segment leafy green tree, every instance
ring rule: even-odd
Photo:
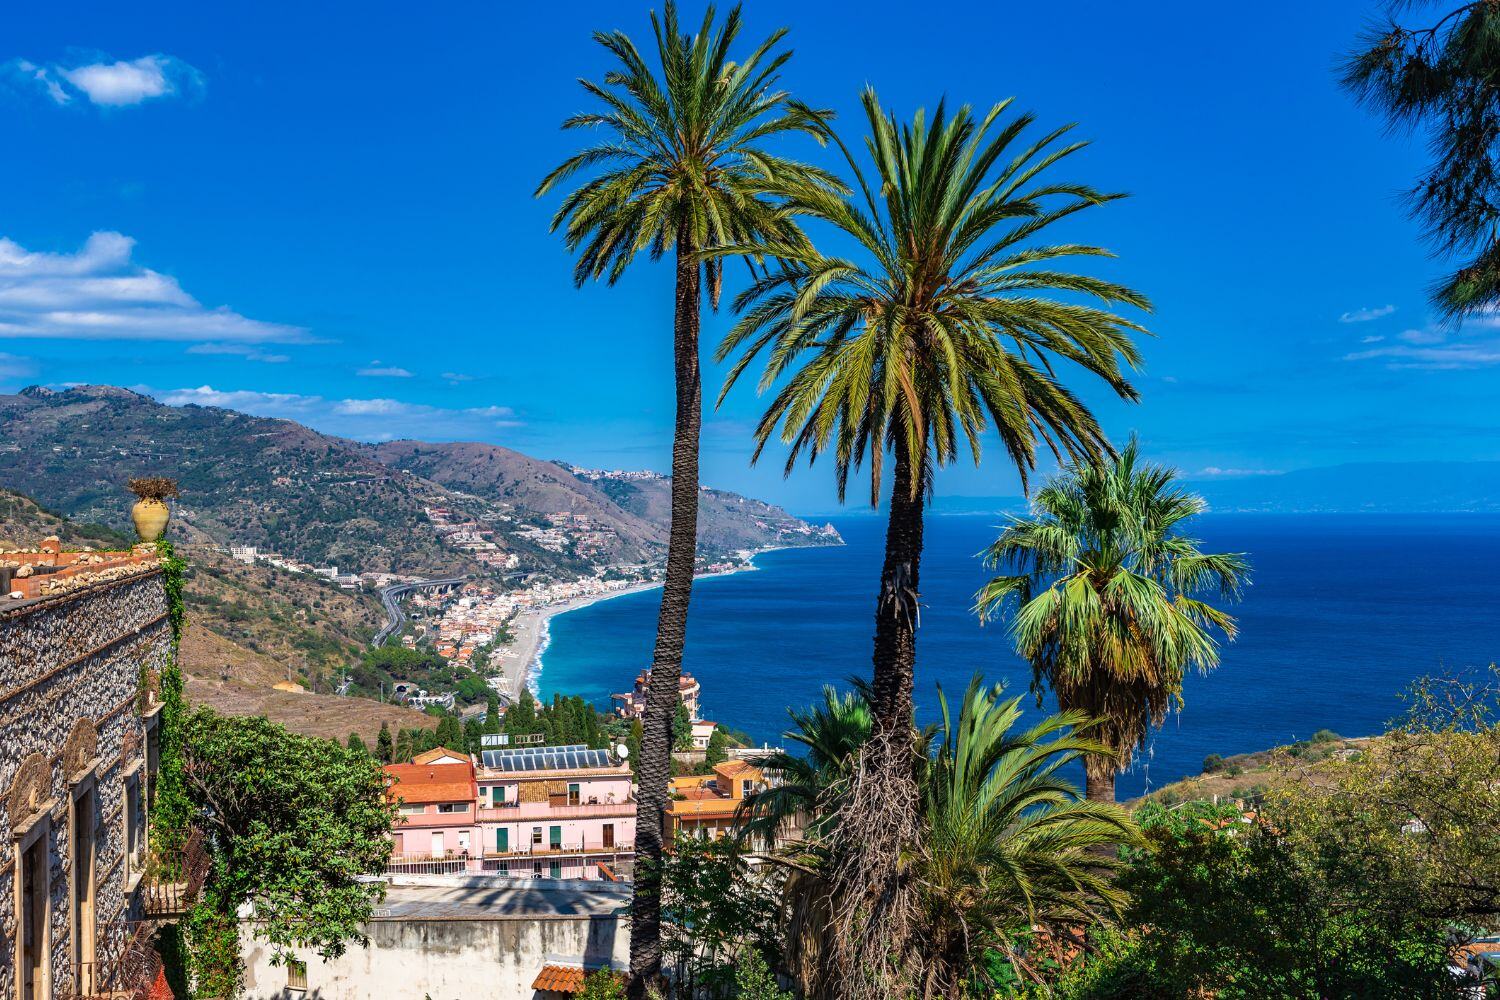
[[[1014,605],[1009,626],[1017,653],[1032,664],[1034,691],[1051,688],[1059,706],[1101,720],[1095,735],[1112,751],[1085,762],[1088,797],[1113,802],[1115,777],[1173,706],[1181,706],[1183,677],[1188,669],[1211,670],[1220,660],[1215,631],[1234,639],[1236,619],[1201,598],[1208,591],[1225,600],[1234,600],[1248,578],[1249,566],[1242,554],[1206,554],[1186,531],[1207,504],[1175,483],[1175,471],[1141,462],[1133,440],[1116,459],[1073,465],[1036,494],[1033,515],[1016,519],[986,551],[986,565],[1003,569],[976,596],[976,610],[987,619]]]
[[[479,753],[481,749],[480,739],[482,732],[482,724],[477,717],[470,717],[464,721],[462,732],[462,748],[466,753],[473,754]]]
[[[707,841],[679,834],[662,872],[661,883],[665,919],[664,947],[680,996],[726,996],[732,984],[737,956],[762,948],[776,951],[778,934],[779,878],[755,870],[730,838]]]
[[[779,259],[779,266],[736,299],[741,318],[718,349],[719,361],[739,354],[726,381],[725,394],[758,354],[769,356],[758,387],[776,393],[755,431],[757,458],[774,436],[790,446],[785,468],[831,450],[839,496],[844,497],[851,471],[869,462],[871,504],[879,502],[889,454],[892,468],[885,553],[875,611],[872,692],[876,728],[845,817],[838,907],[849,949],[841,990],[852,999],[903,993],[910,925],[888,915],[909,912],[912,885],[899,874],[899,859],[920,849],[911,731],[925,503],[937,470],[967,450],[977,463],[983,438],[991,426],[1025,485],[1039,446],[1074,457],[1096,457],[1110,448],[1092,412],[1054,373],[1066,362],[1129,401],[1137,397],[1122,368],[1140,361],[1131,335],[1142,328],[1112,311],[1121,306],[1148,309],[1147,299],[1127,287],[1067,268],[1069,259],[1109,256],[1101,247],[1047,240],[1050,225],[1117,198],[1081,184],[1051,179],[1054,166],[1085,145],[1061,142],[1069,126],[1030,139],[1031,114],[1005,119],[1006,101],[977,119],[966,105],[950,117],[942,104],[930,121],[921,111],[907,124],[882,110],[873,89],[862,95],[875,174],[872,182],[841,142],[857,196],[803,183],[786,191],[788,214],[825,223],[856,252],[851,256],[827,256],[807,246],[734,248]]]
[[[196,915],[197,941],[220,942],[225,920],[234,934],[235,916],[242,905],[254,906],[253,935],[267,943],[278,960],[289,958],[293,948],[311,948],[326,959],[341,955],[349,942],[366,943],[362,929],[385,890],[363,878],[389,859],[395,807],[386,800],[383,775],[377,762],[327,740],[299,736],[262,718],[221,716],[201,708],[185,721],[185,784],[193,809],[193,822],[203,827],[213,862],[204,894],[206,910]],[[238,948],[214,962],[222,981],[239,979]]]
[[[393,753],[393,763],[409,763],[414,754],[411,730],[403,727],[399,732],[394,744]]]
[[[347,749],[359,753],[368,757],[369,752],[367,747],[359,733],[352,730],[347,737]]]
[[[753,948],[746,948],[741,954],[735,968],[735,996],[740,1000],[797,1000],[792,992],[781,990],[774,975],[759,951]]]
[[[462,725],[457,717],[446,713],[439,721],[436,732],[436,745],[451,749],[462,750],[464,743],[464,737]]]
[[[498,696],[492,688],[488,695],[486,713],[482,733],[488,735],[497,735],[503,732],[503,726]]]
[[[710,736],[705,753],[705,764],[710,768],[727,760],[728,737],[723,727],[717,725]]]
[[[692,724],[690,715],[685,704],[679,700],[673,719],[673,750],[684,751],[692,749]]]
[[[518,698],[507,710],[504,717],[505,733],[514,738],[519,736],[539,733],[544,731],[539,720],[536,699],[528,688],[523,687]]]
[[[1484,0],[1456,4],[1426,0],[1387,0],[1388,19],[1365,35],[1344,66],[1343,84],[1356,98],[1378,110],[1392,128],[1424,133],[1435,160],[1408,196],[1411,211],[1441,254],[1461,260],[1460,269],[1433,286],[1432,302],[1445,316],[1456,319],[1500,305],[1500,144],[1500,58],[1496,57],[1496,39],[1500,37],[1500,5]],[[1396,18],[1404,11],[1437,7],[1426,23],[1402,24]]]
[[[1226,1000],[1316,1000],[1327,997],[1385,997],[1458,998],[1458,983],[1448,971],[1448,944],[1446,924],[1412,906],[1407,883],[1393,867],[1385,870],[1390,879],[1369,880],[1370,870],[1339,851],[1304,853],[1261,824],[1230,823],[1222,830],[1200,822],[1176,826],[1147,824],[1147,847],[1134,853],[1120,881],[1133,900],[1126,918],[1136,929],[1134,967],[1149,970],[1149,987],[1134,995],[1169,996],[1213,996]]]
[[[627,749],[627,759],[634,775],[639,776],[639,769],[640,751],[642,739],[642,726],[639,719],[633,719],[630,724],[629,731],[625,741],[625,745]]]
[[[627,995],[622,978],[619,974],[607,969],[601,969],[590,973],[585,977],[582,988],[577,995],[577,1000],[622,1000]]]
[[[695,564],[699,499],[698,456],[701,423],[700,322],[705,276],[710,300],[716,307],[722,288],[722,261],[700,256],[702,250],[754,240],[794,243],[800,236],[766,192],[772,179],[818,184],[825,175],[776,153],[777,140],[790,134],[818,134],[818,116],[777,89],[778,74],[791,54],[775,50],[785,32],[780,29],[749,51],[734,52],[742,21],[737,5],[717,27],[712,6],[694,35],[679,24],[677,6],[668,0],[662,20],[651,15],[659,75],[624,32],[596,33],[595,38],[618,64],[600,84],[584,80],[583,87],[603,107],[567,118],[563,128],[599,130],[606,137],[568,158],[542,181],[536,194],[543,195],[582,173],[588,178],[564,198],[552,221],[576,256],[575,281],[618,280],[643,251],[653,259],[675,252],[674,369],[676,404],[671,477],[671,514],[665,577],[649,686],[639,773],[638,858],[659,859],[672,744],[671,721],[676,701]],[[638,880],[632,910],[632,995],[638,998],[660,965],[660,903],[652,884]]]
[[[394,747],[388,723],[382,721],[377,740],[376,758],[383,764],[391,763],[396,759]]]

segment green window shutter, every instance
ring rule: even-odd
[[[497,828],[496,835],[496,841],[497,851],[503,852],[508,851],[508,828]]]
[[[553,879],[561,879],[561,867],[560,862],[554,861],[550,863],[550,877]]]
[[[549,829],[550,846],[555,849],[561,847],[562,839],[562,830],[561,826],[551,826]]]

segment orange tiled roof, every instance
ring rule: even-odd
[[[429,765],[445,757],[451,757],[461,761],[469,760],[468,754],[439,746],[433,749],[417,755],[413,759],[413,764],[420,765]]]
[[[763,776],[760,770],[742,760],[727,760],[715,765],[713,769],[715,774],[724,778],[743,776],[753,780],[762,780]]]
[[[589,972],[580,965],[575,965],[556,963],[545,963],[532,984],[533,990],[576,994],[582,990],[584,981]],[[623,982],[623,977],[617,972],[613,974]]]
[[[386,765],[383,770],[392,780],[387,794],[393,799],[398,798],[410,804],[419,804],[476,800],[478,795],[472,763],[459,764],[406,764]]]

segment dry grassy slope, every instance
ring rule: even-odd
[[[284,678],[284,670],[272,658],[250,651],[191,621],[180,652],[187,678],[186,693],[191,703],[205,705],[225,714],[261,715],[294,731],[312,736],[345,739],[350,732],[358,732],[372,748],[382,722],[388,723],[393,731],[402,727],[432,727],[434,720],[419,711],[363,699],[311,693],[293,693],[274,690],[270,685]]]
[[[1257,789],[1269,789],[1284,783],[1316,780],[1316,771],[1309,773],[1308,766],[1341,754],[1358,753],[1381,737],[1339,738],[1317,743],[1304,743],[1227,757],[1222,766],[1214,771],[1168,784],[1133,802],[1158,801],[1167,804],[1195,800],[1211,800],[1215,798],[1245,798]]]
[[[370,597],[340,590],[328,584],[233,562],[205,545],[201,534],[179,524],[170,531],[190,564],[185,587],[190,622],[180,653],[189,700],[227,714],[263,715],[294,730],[311,736],[344,738],[356,730],[371,744],[383,720],[393,726],[432,726],[433,720],[420,712],[361,699],[275,691],[271,685],[287,679],[287,669],[317,673],[318,653],[331,645],[341,656],[355,653],[384,619],[377,601]],[[23,494],[0,490],[0,547],[31,547],[48,535],[57,535],[66,547],[121,548],[133,540],[98,525],[77,523],[44,510]],[[232,639],[255,644],[255,650]]]

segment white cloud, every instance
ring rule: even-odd
[[[1224,468],[1215,466],[1209,466],[1200,470],[1197,475],[1208,477],[1238,477],[1282,475],[1282,470],[1266,469]]]
[[[304,328],[249,319],[225,306],[207,308],[182,289],[176,279],[133,263],[131,258],[135,240],[116,232],[103,231],[92,234],[81,249],[73,253],[31,252],[10,239],[0,238],[0,338],[44,338],[48,339],[201,341],[252,343],[293,343],[311,340]]]
[[[1349,354],[1344,359],[1350,361],[1385,360],[1388,368],[1395,370],[1412,370],[1443,371],[1481,369],[1500,365],[1500,341],[1451,343],[1426,346],[1408,344],[1397,344]]]
[[[290,360],[287,354],[267,353],[252,345],[246,344],[203,343],[187,347],[186,353],[196,355],[216,355],[239,356],[251,361],[266,363],[284,363]]]
[[[12,77],[33,88],[38,89],[57,105],[68,105],[79,97],[94,105],[104,107],[126,107],[139,105],[147,101],[175,96],[197,97],[204,88],[203,74],[187,63],[174,57],[157,53],[130,60],[112,60],[107,57],[71,66],[56,65],[43,67],[25,59],[12,60],[3,67]]]
[[[1359,323],[1372,321],[1390,315],[1396,311],[1396,306],[1389,304],[1381,307],[1367,307],[1344,313],[1339,316],[1339,323]]]
[[[141,389],[170,405],[196,405],[224,407],[260,416],[293,419],[328,433],[369,441],[389,440],[399,437],[414,437],[429,440],[492,439],[497,431],[522,426],[511,407],[497,406],[452,409],[385,398],[328,399],[322,396],[245,390],[220,390],[204,384],[197,387],[166,390]]]
[[[1367,344],[1380,342],[1385,340],[1384,335],[1370,335],[1362,338],[1360,343]]]
[[[451,384],[458,384],[466,382],[473,381],[475,377],[471,375],[451,372],[443,372],[441,377],[446,380]]]
[[[1430,327],[1423,329],[1409,329],[1398,335],[1400,340],[1413,344],[1424,345],[1443,343],[1447,338],[1447,331],[1437,328]]]
[[[406,378],[414,377],[412,372],[404,368],[392,366],[378,367],[379,362],[373,362],[371,366],[359,369],[356,374],[363,377],[383,377]]]

